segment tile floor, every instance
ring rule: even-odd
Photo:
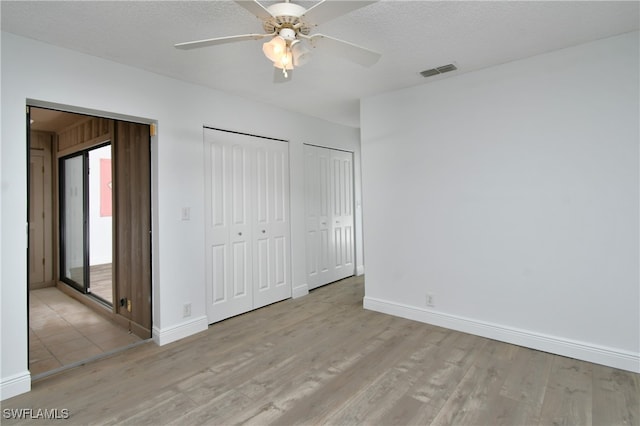
[[[30,291],[29,332],[29,368],[32,376],[36,375],[92,357],[140,341],[141,339],[96,313],[89,308],[54,287]]]

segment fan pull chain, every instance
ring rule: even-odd
[[[291,48],[287,42],[287,44],[285,50],[285,54],[281,57],[281,61],[283,73],[285,79],[288,78],[287,67],[289,64],[290,58],[292,58]]]

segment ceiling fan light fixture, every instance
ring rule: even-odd
[[[234,36],[226,36],[180,43],[174,45],[177,49],[186,50],[250,40],[270,40],[262,45],[263,54],[273,63],[275,68],[282,70],[283,77],[288,78],[288,72],[299,66],[306,64],[311,58],[311,50],[302,41],[307,41],[313,49],[321,42],[326,50],[333,50],[334,54],[346,57],[356,63],[365,66],[372,66],[380,57],[379,53],[346,41],[320,34],[309,35],[311,31],[318,24],[335,18],[367,5],[376,1],[340,1],[318,0],[309,8],[294,4],[289,0],[234,0],[237,4],[243,7],[261,20],[264,33],[243,34]]]
[[[279,59],[275,61],[274,62],[274,66],[277,68],[285,70],[292,70],[294,67],[293,59],[292,55],[290,51],[287,51],[285,54],[281,55]]]
[[[287,71],[290,71],[294,69],[293,63],[293,59],[290,51],[288,50],[286,54],[281,56],[280,60],[273,63],[274,67],[282,70],[284,78],[287,79],[290,77]]]
[[[293,58],[293,64],[296,66],[301,66],[307,63],[311,58],[311,51],[299,40],[294,40],[291,45],[291,51]]]
[[[270,41],[263,44],[263,52],[267,58],[274,62],[279,62],[283,54],[285,54],[287,50],[287,44],[284,38],[279,35],[275,35]]]

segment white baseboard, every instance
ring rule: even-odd
[[[547,335],[534,332],[438,312],[425,309],[369,297],[365,297],[363,305],[366,309],[434,325],[526,347],[629,371],[640,373],[640,353],[636,353],[572,340],[560,337]]]
[[[309,291],[308,286],[306,283],[300,286],[292,288],[292,298],[294,299],[308,295]]]
[[[208,326],[208,321],[206,316],[202,316],[190,320],[190,321],[179,324],[168,328],[160,329],[154,326],[152,332],[152,337],[155,343],[160,346],[165,345],[200,332],[207,330]]]
[[[31,389],[31,376],[29,371],[25,371],[25,372],[8,377],[4,377],[0,379],[0,400],[4,400],[23,393],[29,392]]]
[[[358,265],[356,269],[356,276],[359,276],[364,275],[364,265]]]

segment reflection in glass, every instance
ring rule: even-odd
[[[83,168],[83,155],[72,157],[63,160],[63,201],[62,205],[63,249],[63,277],[82,289],[85,290],[84,255],[84,191]]]
[[[113,299],[112,280],[112,194],[113,188],[111,170],[111,144],[88,151],[89,169],[89,189],[88,193],[89,201],[89,269],[91,294],[111,304]]]

